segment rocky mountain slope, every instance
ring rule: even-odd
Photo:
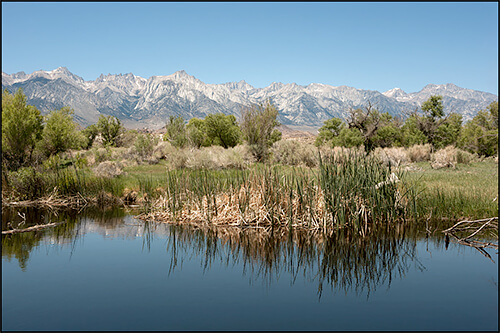
[[[11,74],[2,73],[2,88],[14,92],[19,88],[23,89],[28,98],[28,102],[38,107],[43,113],[66,106],[71,106],[75,111],[75,120],[85,126],[96,122],[100,114],[117,116],[128,128],[146,127],[157,129],[163,126],[170,115],[178,115],[187,120],[193,117],[204,117],[208,114],[220,112],[235,115],[238,119],[242,110],[252,104],[270,100],[279,109],[279,121],[285,125],[321,127],[324,121],[333,117],[342,117],[350,107],[363,107],[369,101],[381,111],[396,115],[413,110],[432,95],[442,95],[446,112],[454,111],[462,114],[465,120],[470,119],[479,111],[498,99],[497,95],[458,87],[450,83],[443,85],[428,84],[419,92],[407,93],[398,88],[382,93],[377,91],[363,90],[345,86],[333,86],[317,83],[302,86],[294,83],[286,84],[275,82],[264,88],[255,88],[244,81],[219,84],[207,84],[183,71],[179,71],[167,76],[153,76],[147,79],[131,74],[114,74],[102,75],[93,81],[85,81],[65,68],[61,67],[51,71],[36,71],[30,74],[22,72]]]

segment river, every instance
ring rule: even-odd
[[[340,232],[331,237],[308,233],[248,230],[216,231],[209,229],[186,227],[141,221],[134,218],[135,211],[121,208],[68,211],[3,208],[2,213],[2,230],[7,230],[9,221],[13,226],[63,221],[67,223],[39,231],[2,236],[2,330],[296,330],[444,330],[461,331],[498,330],[498,250],[487,249],[489,258],[474,248],[447,241],[437,228],[430,235],[412,226],[376,230],[367,238]]]

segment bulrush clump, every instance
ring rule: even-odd
[[[411,217],[414,197],[412,189],[406,187],[403,173],[391,173],[389,168],[374,157],[367,157],[360,154],[351,153],[346,155],[333,156],[325,159],[320,158],[318,171],[290,168],[285,169],[266,165],[254,168],[247,172],[235,170],[232,175],[224,179],[216,177],[205,169],[198,172],[170,173],[165,189],[151,205],[148,213],[141,214],[141,218],[178,224],[248,227],[256,228],[279,227],[332,231],[337,228],[351,227],[365,235],[374,224],[399,222]]]

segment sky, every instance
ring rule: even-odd
[[[2,2],[2,71],[8,74],[65,67],[85,80],[94,80],[101,74],[131,73],[146,78],[170,74],[182,70],[206,83],[216,84],[244,80],[256,88],[263,88],[274,82],[307,84],[320,83],[336,86],[346,86],[382,92],[397,87],[409,93],[420,91],[425,85],[453,83],[460,87],[498,94],[498,2],[403,2],[399,3],[325,2],[218,2],[210,3],[136,2],[82,3],[36,2],[16,3]]]

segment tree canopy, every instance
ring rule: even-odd
[[[59,110],[52,111],[45,117],[46,121],[42,134],[42,137],[40,143],[40,147],[46,156],[54,155],[72,148],[79,148],[83,144],[85,139],[81,133],[77,130],[77,126],[72,117],[74,111],[68,107],[64,107]]]
[[[247,142],[255,158],[259,161],[266,160],[269,154],[269,149],[273,143],[281,139],[281,132],[275,128],[281,124],[277,121],[278,111],[268,100],[265,104],[261,103],[248,108],[242,112],[242,119],[240,125],[244,140]]]
[[[116,146],[116,143],[119,136],[123,131],[123,127],[120,120],[113,116],[108,116],[100,115],[96,126],[103,139],[103,144],[107,146]]]
[[[37,141],[41,138],[43,127],[43,118],[40,112],[35,106],[27,105],[27,98],[20,88],[13,96],[5,89],[2,94],[2,159],[8,168],[16,169],[30,161],[34,149]]]

